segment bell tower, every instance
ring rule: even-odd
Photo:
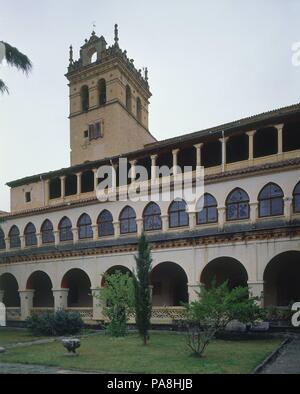
[[[120,50],[119,43],[118,25],[115,25],[114,44],[108,48],[104,36],[98,37],[94,31],[88,41],[87,38],[80,50],[80,58],[74,62],[72,45],[70,49],[70,55],[68,71],[66,75],[69,82],[70,96],[70,132],[71,166],[89,161],[98,160],[143,148],[145,144],[156,141],[148,129],[148,108],[151,95],[148,82],[148,72],[147,68],[142,71],[136,69],[133,59],[129,59],[126,51]]]

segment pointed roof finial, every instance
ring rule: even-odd
[[[114,41],[116,46],[118,46],[119,39],[118,24],[115,24],[114,37]]]
[[[73,49],[72,45],[70,45],[69,52],[69,62],[71,66],[73,63]]]

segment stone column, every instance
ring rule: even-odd
[[[69,289],[58,289],[56,290],[52,290],[54,298],[54,307],[55,311],[59,310],[63,310],[67,308],[68,304],[67,299],[68,301],[68,295]]]
[[[137,160],[133,160],[129,162],[131,166],[131,181],[132,183],[135,182],[136,178],[136,168]]]
[[[189,303],[191,303],[195,301],[199,300],[199,295],[196,293],[201,293],[201,288],[200,283],[196,283],[194,284],[188,284],[188,291],[189,299]]]
[[[98,320],[103,320],[103,312],[102,314],[103,308],[103,302],[98,298],[101,291],[101,288],[97,288],[95,289],[91,289],[92,293],[93,301],[93,320],[100,321]]]
[[[117,221],[113,223],[114,227],[114,232],[115,238],[119,238],[120,236],[120,223],[121,222]]]
[[[249,156],[248,158],[251,162],[254,158],[254,136],[256,132],[256,130],[252,131],[245,133],[248,135],[249,139]]]
[[[66,176],[62,176],[60,177],[61,185],[61,198],[65,198],[65,182]]]
[[[6,238],[5,239],[6,251],[9,251],[10,249],[10,238],[8,237]]]
[[[81,180],[82,172],[80,172],[76,174],[77,178],[77,195],[80,195],[81,193]]]
[[[194,230],[196,226],[196,212],[190,212],[188,213],[189,217],[189,226],[190,230]]]
[[[157,178],[157,171],[156,164],[158,156],[159,155],[151,155],[151,180],[155,182]]]
[[[169,228],[169,216],[167,215],[163,215],[161,216],[162,224],[162,230],[163,232],[167,232]]]
[[[218,213],[219,227],[222,231],[223,229],[225,224],[226,216],[226,207],[219,207],[218,209]]]
[[[226,161],[226,145],[228,138],[229,137],[223,137],[225,138],[220,138],[219,140],[222,144],[222,169],[223,173],[225,171]]]
[[[31,309],[33,308],[33,304],[34,290],[24,290],[19,292],[21,304],[21,320],[26,320],[31,314]]]
[[[45,183],[45,205],[47,206],[49,205],[50,195],[50,180],[48,179],[44,181]]]
[[[73,243],[78,243],[79,239],[78,228],[74,228],[72,229],[73,235]]]
[[[96,193],[98,184],[97,173],[97,169],[93,169],[94,177],[94,190]]]
[[[178,173],[178,157],[179,149],[175,149],[172,151],[173,159],[173,167],[174,175],[177,175]]]
[[[0,303],[3,303],[4,295],[4,290],[0,290]]]
[[[143,220],[141,217],[140,219],[136,219],[137,227],[137,235],[140,236],[142,235],[143,231]]]
[[[202,147],[204,144],[202,143],[201,143],[194,145],[194,146],[196,150],[196,166],[199,167],[202,165]]]
[[[257,220],[258,214],[258,203],[256,202],[248,204],[250,205],[250,218],[251,224],[255,224]]]
[[[42,240],[42,235],[41,233],[37,233],[36,235],[37,239],[37,247],[41,247],[43,245]]]
[[[284,125],[282,124],[276,126],[278,133],[278,154],[282,154],[283,152],[283,129]]]
[[[285,198],[284,201],[284,215],[286,220],[289,221],[290,221],[292,217],[293,203],[293,199],[291,198]]]
[[[59,245],[60,241],[60,232],[58,231],[54,231],[55,245],[55,246]]]
[[[248,284],[249,291],[251,296],[261,298],[261,299],[258,303],[262,308],[264,305],[264,282],[262,281],[253,282],[249,281]]]
[[[21,248],[22,249],[24,249],[26,247],[25,242],[25,236],[21,235],[20,234]]]
[[[96,241],[97,241],[99,237],[98,236],[98,226],[97,224],[92,226],[93,234],[93,240]]]

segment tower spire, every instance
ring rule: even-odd
[[[70,45],[69,52],[69,64],[72,65],[73,63],[73,49],[72,45]]]
[[[118,24],[115,24],[114,34],[114,38],[115,46],[119,46],[119,35],[118,28]]]

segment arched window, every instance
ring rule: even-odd
[[[132,96],[131,89],[128,84],[126,87],[126,107],[129,112],[133,111],[132,110]]]
[[[171,228],[188,226],[189,224],[189,217],[187,211],[187,206],[185,201],[181,200],[177,200],[172,202],[169,208],[169,227]]]
[[[198,204],[197,215],[197,223],[198,225],[202,224],[217,223],[218,221],[217,201],[216,200],[211,194],[206,193],[200,200]]]
[[[294,212],[296,213],[300,213],[300,181],[296,186],[294,190],[293,197],[293,202]]]
[[[82,214],[78,221],[78,233],[79,239],[86,239],[93,238],[93,234],[92,223],[90,216],[86,214]]]
[[[62,242],[69,241],[73,241],[72,223],[71,222],[69,218],[65,217],[60,221],[59,225],[59,229],[60,241]]]
[[[10,248],[19,248],[21,247],[20,232],[17,226],[14,225],[10,230],[9,235],[10,244]]]
[[[122,211],[119,218],[120,222],[120,230],[121,234],[134,233],[138,232],[137,231],[136,216],[134,209],[128,206],[122,210]]]
[[[250,214],[249,199],[249,197],[247,193],[243,190],[239,188],[238,188],[231,192],[227,198],[226,204],[227,220],[229,221],[233,220],[237,220],[248,219]]]
[[[105,105],[107,100],[107,94],[106,83],[105,79],[101,79],[98,83],[99,102],[99,105]]]
[[[143,214],[144,228],[145,231],[149,231],[160,230],[162,229],[161,210],[159,206],[155,203],[154,202],[150,202],[146,207]]]
[[[53,229],[53,225],[51,221],[47,219],[47,220],[44,221],[41,228],[42,242],[43,244],[47,244],[54,243],[55,241],[55,239]]]
[[[6,249],[5,236],[3,231],[0,227],[0,250],[2,250]]]
[[[259,202],[259,217],[265,217],[272,216],[283,215],[284,210],[284,206],[283,197],[284,197],[282,189],[278,185],[271,183],[264,187],[260,193],[258,198]]]
[[[36,228],[35,227],[32,223],[28,223],[24,231],[25,241],[25,246],[36,246],[37,244]]]
[[[141,123],[142,117],[142,108],[141,99],[138,97],[136,101],[136,108],[137,114],[137,118]]]
[[[114,235],[114,231],[113,218],[112,213],[107,210],[103,210],[100,214],[97,221],[98,227],[98,233],[99,237],[104,236],[109,236]]]
[[[83,112],[87,112],[89,109],[89,89],[87,85],[83,85],[81,89],[81,98],[82,110]]]

